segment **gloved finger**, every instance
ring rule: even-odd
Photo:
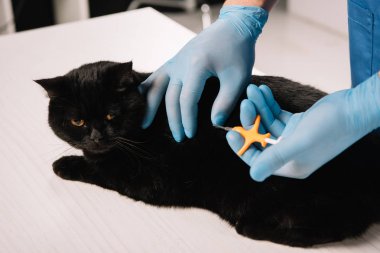
[[[142,125],[142,128],[145,129],[149,127],[153,120],[160,104],[167,87],[169,80],[169,78],[167,74],[163,73],[162,74],[152,76],[156,79],[152,80],[148,80],[150,84],[145,84],[149,86],[146,97],[147,105],[145,114]]]
[[[218,76],[220,81],[220,87],[219,92],[216,98],[212,107],[211,116],[212,123],[215,125],[223,125],[229,116],[239,99],[244,89],[244,85],[243,84],[245,80],[241,75],[233,75],[229,76],[224,75]]]
[[[253,124],[257,116],[255,107],[253,103],[248,99],[245,99],[241,102],[240,107],[240,120],[242,125],[245,129],[249,129]]]
[[[227,141],[230,146],[235,153],[237,153],[241,148],[244,144],[244,139],[238,132],[231,130],[233,131],[229,131],[226,135]],[[261,151],[257,149],[254,145],[251,145],[240,158],[248,165],[250,164],[250,161],[255,159],[261,152]]]
[[[281,109],[277,102],[275,100],[273,94],[271,90],[267,85],[263,84],[259,86],[259,88],[263,95],[266,102],[274,117],[277,118],[281,112]]]
[[[263,151],[261,153],[251,164],[250,175],[255,181],[261,182],[281,168],[286,164],[288,164],[290,158],[294,156],[302,151],[303,147],[298,144],[300,140],[296,135],[291,135],[278,143],[269,147]]]
[[[253,103],[248,99],[246,99],[241,102],[240,109],[240,120],[243,127],[243,128],[247,129],[247,130],[252,128],[255,120],[257,116],[255,107]],[[259,133],[263,134],[267,133],[267,131],[261,122],[259,128]],[[260,144],[254,144],[259,150],[263,150]]]
[[[295,113],[288,121],[284,130],[282,134],[282,137],[285,138],[289,136],[294,133],[295,129],[302,118],[304,114],[305,113]]]
[[[278,120],[281,122],[286,125],[290,118],[292,117],[293,113],[283,110],[282,111],[279,115],[278,118]]]
[[[181,116],[184,129],[185,133],[188,138],[192,138],[195,135],[197,127],[198,103],[203,91],[206,79],[210,77],[200,70],[196,70],[186,76],[184,80],[182,90],[180,96],[180,102]]]
[[[270,88],[266,85],[260,85],[259,88],[261,91],[267,104],[269,107],[274,117],[275,118],[285,125],[288,121],[289,119],[292,115],[293,114],[289,112],[281,109],[281,108],[277,102],[274,98],[273,94]]]
[[[168,119],[169,126],[173,136],[176,141],[179,142],[183,140],[185,136],[184,129],[183,130],[181,115],[179,99],[180,97],[182,86],[182,82],[179,80],[171,79],[168,86],[165,97],[166,110]]]
[[[138,89],[141,94],[145,94],[152,85],[153,81],[161,74],[162,74],[162,72],[161,68],[159,69],[151,74],[151,75],[138,86]]]
[[[250,85],[247,90],[247,94],[249,99],[254,103],[257,111],[261,116],[262,122],[266,129],[270,131],[270,132],[273,136],[278,137],[280,136],[284,128],[284,124],[275,118],[271,110],[267,104],[263,95],[261,91],[258,87],[254,85]]]

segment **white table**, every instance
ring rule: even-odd
[[[231,252],[301,252],[305,250],[282,246],[267,242],[254,241],[241,236],[211,212],[197,209],[176,209],[158,208],[133,201],[112,191],[105,190],[99,187],[83,183],[63,180],[52,173],[51,164],[55,159],[76,151],[67,150],[68,145],[59,140],[47,126],[47,110],[48,100],[44,95],[44,90],[31,80],[59,75],[81,64],[101,60],[126,61],[133,59],[135,68],[142,71],[151,71],[157,68],[185,44],[194,34],[152,9],[148,8],[120,14],[0,37],[0,252],[13,253],[90,252]],[[376,225],[363,237],[357,240],[334,244],[320,248],[307,250],[313,252],[380,252],[380,228]]]

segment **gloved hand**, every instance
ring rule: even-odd
[[[281,176],[302,179],[307,177],[327,162],[339,154],[362,137],[376,128],[380,126],[380,71],[355,88],[339,91],[326,96],[320,100],[305,112],[293,114],[280,109],[269,88],[263,85],[259,87],[252,85],[247,88],[248,98],[241,103],[241,124],[246,128],[252,125],[257,113],[261,115],[263,130],[270,133],[275,137],[283,136],[278,144],[261,149],[252,145],[241,158],[251,167],[250,172],[251,177],[257,181],[263,181],[272,174]],[[244,140],[237,132],[229,131],[226,138],[232,149],[236,152],[242,147]]]
[[[268,17],[267,11],[258,7],[226,6],[221,9],[218,20],[185,45],[176,55],[156,71],[145,81],[140,86],[141,93],[147,91],[147,109],[142,128],[147,128],[153,120],[162,98],[165,93],[166,109],[170,128],[176,141],[181,141],[186,136],[190,138],[195,135],[197,126],[197,104],[202,94],[206,79],[212,76],[217,76],[220,81],[220,91],[213,105],[211,116],[213,124],[221,125],[225,122],[241,93],[245,88],[251,75],[254,59],[254,45]]]

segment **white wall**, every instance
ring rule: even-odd
[[[86,19],[89,18],[89,5],[88,0],[53,0],[53,3],[55,20],[56,24]]]
[[[15,32],[15,27],[13,19],[13,13],[11,0],[0,0],[0,25],[1,31],[0,29],[0,34],[10,33]],[[6,24],[6,28],[4,30],[3,28]]]
[[[347,0],[287,0],[287,7],[289,12],[308,21],[313,22],[328,28],[343,35],[348,36],[348,29],[347,25],[348,21],[347,14]]]

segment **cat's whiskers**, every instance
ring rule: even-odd
[[[66,148],[65,149],[54,156],[54,160],[55,160],[67,153],[67,152],[72,150],[74,148],[70,146]],[[62,146],[55,148],[55,150],[54,151],[52,150],[51,152],[56,152],[57,150],[62,148],[64,146]]]
[[[55,153],[59,152],[64,153],[68,151],[69,150],[66,145],[58,144],[54,144],[56,145],[50,145],[48,150],[47,151],[42,153],[41,155],[44,160],[49,161],[53,158],[54,159],[56,159],[58,155],[55,155]]]
[[[143,142],[132,141],[132,140],[121,137],[116,137],[115,139],[122,143],[126,144],[139,150],[144,153],[149,154],[149,152],[148,152],[142,148],[137,145],[140,144],[145,143]]]
[[[118,142],[116,142],[117,146],[125,150],[142,158],[148,159],[152,159],[153,158],[146,153],[146,151],[144,154],[144,151],[133,149],[133,146],[129,146],[125,144]]]
[[[118,136],[114,138],[119,140],[126,141],[131,143],[140,144],[146,143],[141,141],[136,141],[132,140],[119,136]]]
[[[117,146],[118,146],[125,149],[125,150],[135,154],[143,158],[147,159],[151,159],[153,158],[151,154],[147,151],[129,142],[128,139],[115,137],[114,140]]]
[[[141,152],[142,153],[148,154],[150,153],[141,148],[131,143],[125,142],[119,140],[120,143],[127,145],[132,148],[133,148],[137,151]]]
[[[140,157],[142,156],[138,154],[133,150],[129,147],[121,144],[120,143],[115,147],[117,148],[123,152],[125,152],[131,159],[131,161],[134,161],[137,167],[140,168],[141,166],[141,158],[137,157],[140,156]]]
[[[116,142],[116,146],[119,150],[126,151],[128,152],[126,153],[132,153],[130,154],[135,155],[135,151],[128,146],[121,143]]]

